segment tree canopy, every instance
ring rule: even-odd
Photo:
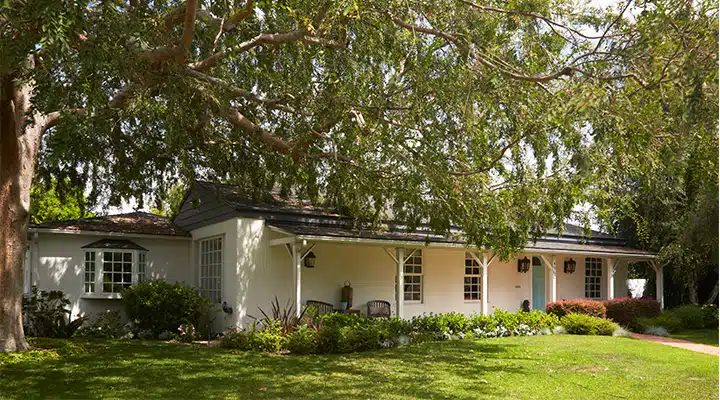
[[[472,242],[510,253],[553,226],[559,229],[579,202],[595,204],[600,217],[607,208],[598,198],[611,193],[603,184],[614,179],[612,169],[635,161],[653,142],[662,141],[663,94],[674,91],[676,77],[691,60],[714,63],[717,53],[685,42],[714,35],[714,4],[665,2],[623,3],[607,10],[576,6],[569,1],[533,1],[482,4],[467,2],[312,2],[140,2],[60,3],[39,1],[5,9],[2,47],[11,50],[3,60],[3,70],[22,70],[24,79],[35,80],[34,108],[52,116],[40,153],[40,169],[58,177],[68,176],[93,183],[92,199],[106,192],[115,205],[123,198],[166,189],[175,177],[216,179],[237,184],[258,198],[275,187],[373,223],[390,215],[412,227],[426,221],[439,232],[449,234],[451,225],[461,226]],[[34,69],[21,68],[32,54]]]

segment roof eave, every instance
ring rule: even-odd
[[[52,228],[48,228],[28,227],[28,233],[39,233],[62,234],[78,235],[97,236],[133,238],[158,238],[174,240],[192,240],[192,237],[188,234],[187,236],[183,235],[148,234],[105,231],[81,230],[62,229]]]

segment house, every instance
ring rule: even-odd
[[[469,248],[461,239],[439,236],[423,229],[411,231],[390,224],[384,231],[356,230],[351,219],[303,204],[291,204],[275,201],[256,203],[239,196],[234,186],[199,181],[185,196],[178,215],[174,221],[141,212],[32,225],[26,261],[26,291],[33,285],[45,290],[60,289],[70,297],[73,314],[92,314],[106,309],[119,307],[120,289],[136,282],[152,279],[163,279],[196,285],[207,296],[225,309],[216,320],[219,329],[247,324],[249,316],[258,314],[258,306],[267,309],[276,295],[282,305],[290,301],[297,313],[308,300],[324,301],[340,308],[340,291],[347,284],[352,286],[354,295],[351,309],[365,312],[364,304],[371,300],[385,300],[391,303],[392,314],[406,318],[431,312],[491,313],[494,308],[516,311],[526,299],[533,309],[542,309],[548,301],[582,298],[606,299],[627,296],[626,280],[629,263],[647,261],[657,272],[657,292],[662,294],[662,269],[654,264],[654,254],[626,246],[624,240],[597,231],[585,238],[580,227],[568,225],[563,233],[550,234],[527,246],[522,253],[507,261],[500,260],[491,249]]]

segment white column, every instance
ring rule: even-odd
[[[614,276],[616,269],[616,265],[619,260],[617,261],[610,257],[606,259],[607,265],[608,274],[606,283],[607,285],[607,299],[614,299]]]
[[[664,281],[663,268],[656,265],[656,297],[660,304],[661,309],[664,309]]]
[[[556,256],[552,254],[551,259],[551,263],[550,267],[551,271],[551,302],[556,302],[557,300],[557,285],[556,262]]]
[[[534,266],[532,266],[532,256],[531,259],[531,268],[528,274],[525,275],[527,275],[527,279],[529,291],[529,297],[528,299],[530,303],[530,310],[534,309],[533,298],[534,294],[533,290],[533,270]],[[517,259],[516,262],[513,264],[513,268],[517,268]],[[520,259],[520,256],[518,256],[518,259]]]
[[[482,253],[482,284],[481,291],[482,289],[481,296],[481,311],[484,316],[489,314],[487,297],[488,291],[488,269],[489,265],[487,255],[487,253]]]
[[[302,308],[301,299],[301,256],[299,253],[299,247],[297,243],[292,243],[291,245],[293,265],[293,275],[295,287],[294,299],[296,310],[296,316],[300,317]]]
[[[404,303],[404,268],[405,256],[403,248],[396,248],[397,271],[396,274],[397,281],[396,298],[396,314],[399,318],[403,318],[404,312],[403,313]]]

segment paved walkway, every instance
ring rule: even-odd
[[[719,356],[720,354],[720,348],[713,346],[702,344],[700,344],[684,340],[665,337],[650,335],[632,333],[633,338],[655,342],[671,346],[682,348],[693,351]]]

